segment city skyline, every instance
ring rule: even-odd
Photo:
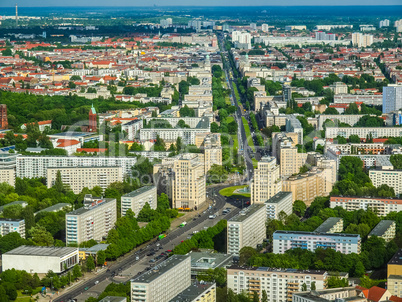
[[[161,7],[177,6],[192,7],[206,7],[211,6],[215,7],[224,6],[232,6],[230,7],[243,6],[262,6],[266,7],[273,6],[374,6],[378,5],[378,1],[370,0],[364,2],[353,0],[349,1],[345,0],[340,0],[336,3],[322,3],[322,1],[316,0],[304,0],[306,1],[288,0],[279,3],[273,1],[255,0],[252,4],[237,0],[230,1],[226,0],[216,0],[218,1],[207,0],[200,3],[199,1],[191,0],[173,0],[165,1],[161,6],[159,1],[145,2],[125,0],[117,0],[112,3],[110,1],[100,0],[101,1],[93,0],[82,1],[76,0],[72,0],[67,3],[62,2],[58,4],[50,0],[44,0],[39,3],[26,0],[21,0],[16,3],[20,6],[31,7],[72,7],[76,6],[83,7],[88,7],[92,6],[101,7],[105,6],[106,7],[126,6],[131,7],[148,7],[152,6]],[[385,0],[380,4],[383,6],[401,5],[401,2],[397,0]],[[11,7],[15,6],[15,1],[8,1],[0,4],[0,7]]]

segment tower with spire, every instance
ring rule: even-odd
[[[90,108],[89,115],[89,123],[88,132],[97,132],[97,116],[96,111],[92,102],[91,110]]]
[[[16,22],[16,27],[18,27],[18,6],[17,2],[15,7],[16,11],[15,20]]]

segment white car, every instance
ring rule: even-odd
[[[209,215],[209,219],[215,219],[216,217],[216,215]]]

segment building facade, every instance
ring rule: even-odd
[[[278,214],[282,212],[283,212],[288,215],[292,214],[293,209],[293,205],[292,192],[279,192],[270,198],[265,202],[267,219],[278,219]]]
[[[266,209],[264,204],[253,204],[243,210],[238,214],[227,221],[227,253],[232,254],[239,255],[239,252],[243,247],[248,246],[255,248],[259,244],[261,244],[266,237],[266,230],[265,226],[266,220]]]
[[[137,218],[139,213],[145,204],[148,203],[151,209],[156,210],[157,206],[157,187],[153,185],[149,186],[145,186],[126,194],[121,197],[121,216],[125,216],[128,209],[131,209],[134,213]]]
[[[111,183],[118,182],[122,182],[123,178],[122,167],[72,167],[70,168],[47,168],[47,187],[50,188],[54,185],[57,178],[57,173],[60,171],[63,184],[66,185],[76,194],[80,193],[84,187],[91,189],[96,186],[100,186],[104,191]]]
[[[330,248],[345,254],[360,253],[361,243],[360,235],[356,234],[338,234],[309,232],[297,231],[275,231],[273,235],[273,253],[278,254],[282,254],[289,249],[300,248],[315,251],[316,248]]]
[[[117,218],[117,204],[116,199],[96,197],[92,197],[92,195],[86,195],[84,199],[84,207],[78,209],[66,214],[66,244],[74,243],[78,244],[85,241],[92,240],[102,241],[107,236],[109,231],[113,228]]]
[[[262,204],[282,190],[282,184],[280,172],[280,166],[276,164],[276,159],[273,157],[263,157],[258,163],[258,167],[254,171],[254,176],[250,185],[251,195],[251,204]]]
[[[245,291],[251,295],[258,293],[260,300],[262,297],[262,292],[265,291],[269,301],[285,302],[292,301],[292,294],[293,294],[302,290],[304,284],[309,290],[314,282],[316,290],[324,289],[326,286],[326,281],[328,277],[327,272],[313,270],[305,271],[293,269],[276,269],[264,267],[246,267],[232,266],[227,269],[227,287],[232,290],[235,294],[239,294]]]
[[[191,285],[182,292],[169,301],[171,302],[216,302],[216,284],[214,283],[202,282],[204,283],[196,283]]]
[[[402,107],[402,85],[398,85],[391,84],[387,85],[389,86],[383,87],[383,113],[391,113],[389,112],[400,110]]]
[[[164,302],[169,301],[181,292],[183,291],[191,285],[191,260],[190,256],[174,255],[152,269],[131,280],[131,302]]]
[[[396,234],[396,225],[395,221],[389,220],[381,220],[373,229],[368,235],[368,239],[372,236],[376,236],[381,238],[385,240],[387,243],[395,238]]]
[[[348,211],[355,211],[361,209],[365,210],[365,211],[369,208],[376,211],[379,216],[385,216],[391,212],[397,212],[402,211],[402,200],[400,199],[385,198],[375,197],[354,197],[334,196],[330,196],[330,207],[334,208],[339,206]]]
[[[393,188],[395,192],[396,196],[402,194],[402,170],[385,170],[381,169],[381,170],[377,169],[379,170],[370,170],[369,172],[369,176],[374,186],[377,187],[383,184],[385,184]]]
[[[20,238],[25,238],[26,234],[25,225],[25,220],[23,219],[11,219],[1,218],[0,221],[0,232],[1,236],[4,236],[10,233],[15,232],[20,233],[18,234],[22,237]]]

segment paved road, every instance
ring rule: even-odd
[[[172,249],[183,240],[187,239],[190,233],[196,230],[198,231],[206,227],[214,226],[220,219],[229,219],[238,213],[241,209],[242,203],[231,198],[227,198],[219,194],[220,189],[233,185],[219,185],[221,186],[207,187],[207,194],[215,203],[211,209],[204,212],[193,220],[188,222],[186,226],[170,232],[167,237],[159,241],[154,241],[148,244],[147,246],[130,253],[113,263],[109,269],[90,279],[80,284],[75,286],[68,292],[63,294],[58,297],[53,299],[54,302],[65,302],[80,295],[85,292],[85,288],[89,287],[87,291],[96,294],[100,292],[99,287],[105,287],[104,280],[111,282],[111,280],[119,282],[126,281],[127,278],[121,279],[117,278],[113,279],[112,274],[118,275],[124,271],[128,270],[132,271],[131,275],[138,273],[144,268],[144,263],[148,264],[150,259],[158,255],[158,252],[152,256],[147,256],[151,251],[151,249],[157,249],[156,243],[159,243],[163,248],[159,253],[169,249]],[[231,204],[226,202],[230,202],[236,206],[230,213],[225,216],[221,215],[221,210]],[[208,219],[211,214],[218,214],[217,218],[213,219]],[[141,260],[137,261],[135,260],[138,255]],[[98,285],[94,285],[96,281],[100,281]],[[162,258],[159,262],[163,261]]]

